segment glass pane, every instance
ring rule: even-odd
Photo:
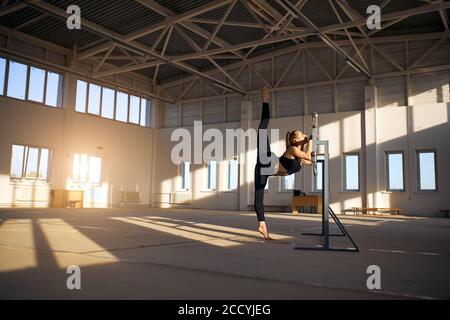
[[[23,164],[24,150],[24,146],[14,145],[12,147],[11,166],[11,170],[10,174],[11,178],[22,178]]]
[[[45,70],[42,70],[31,66],[30,71],[30,79],[28,95],[28,99],[34,101],[42,103],[44,98],[44,94],[45,74]]]
[[[127,119],[128,113],[128,94],[121,92],[117,92],[116,112],[116,120],[123,121],[121,122],[126,122],[129,120]]]
[[[8,88],[7,95],[10,97],[16,98],[24,100],[25,99],[25,95],[27,79],[27,65],[11,61],[10,60],[9,69],[8,84]]]
[[[85,113],[86,111],[86,103],[87,87],[87,83],[84,81],[78,80],[77,83],[76,99],[76,103],[75,110],[79,112]]]
[[[183,162],[182,167],[182,188],[185,190],[189,190],[190,188],[190,163],[188,162]]]
[[[390,153],[392,154],[388,154],[388,162],[389,170],[388,177],[389,175],[388,188],[390,190],[402,190],[404,189],[403,180],[403,155],[399,153],[393,154],[395,153]]]
[[[59,107],[60,105],[60,101],[59,101],[61,85],[60,86],[61,77],[58,73],[54,73],[49,71],[47,73],[46,102],[44,104],[55,107]]]
[[[212,161],[211,160],[208,166],[208,189],[213,190],[217,189],[216,188],[216,170],[217,170],[216,166],[217,164],[215,160]]]
[[[230,160],[229,163],[229,174],[228,189],[232,190],[237,189],[238,173],[238,165],[237,160]]]
[[[78,182],[79,181],[80,171],[80,155],[78,154],[74,154],[73,163],[73,172],[72,177],[74,182]]]
[[[80,159],[80,169],[79,182],[83,182],[81,183],[87,182],[88,170],[88,156],[85,154],[81,154]]]
[[[130,112],[129,121],[130,123],[139,124],[140,110],[140,98],[135,96],[131,96],[130,99]]]
[[[101,178],[101,158],[92,156],[90,156],[89,159],[89,182],[92,184],[100,184]]]
[[[294,188],[295,179],[295,175],[293,174],[287,176],[283,176],[283,190],[293,190]]]
[[[49,153],[49,150],[47,149],[41,149],[41,152],[39,166],[39,172],[38,179],[47,180],[48,174]]]
[[[419,171],[420,183],[420,190],[436,190],[436,181],[435,158],[435,152],[419,152],[419,165],[420,173]]]
[[[323,169],[323,163],[321,162],[317,162],[317,175],[315,181],[316,190],[319,191],[323,190],[322,189]],[[323,156],[319,156],[318,155],[317,160],[324,160],[324,158]]]
[[[346,174],[346,178],[345,183],[346,181],[345,189],[348,190],[359,190],[359,162],[358,160],[359,156],[357,155],[346,155],[345,158],[345,164],[346,166],[345,170]]]
[[[115,92],[114,90],[107,88],[103,88],[102,101],[102,117],[112,119],[114,118]]]
[[[97,85],[93,84],[89,84],[89,88],[88,109],[88,113],[99,115],[100,113],[100,105],[101,87]]]
[[[143,126],[148,126],[148,119],[147,119],[150,106],[150,101],[146,99],[142,99],[141,102],[141,110],[140,125]]]
[[[0,95],[3,95],[4,93],[4,84],[6,68],[6,60],[2,58],[0,58]]]
[[[32,147],[28,148],[28,155],[27,160],[25,177],[28,178],[35,178],[37,177],[38,167],[38,161],[39,149],[37,148],[30,148]]]

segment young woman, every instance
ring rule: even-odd
[[[263,87],[261,95],[262,101],[262,113],[260,123],[258,128],[257,147],[257,162],[255,168],[254,177],[255,189],[254,206],[259,224],[258,231],[263,235],[266,240],[272,240],[269,235],[265,221],[264,208],[264,189],[270,176],[286,176],[298,172],[301,168],[302,164],[312,164],[311,160],[312,140],[310,139],[298,129],[292,131],[288,131],[286,135],[286,150],[281,157],[277,158],[271,153],[269,140],[267,135],[266,143],[267,159],[277,159],[274,167],[269,163],[262,163],[260,157],[260,150],[263,146],[264,141],[260,141],[259,132],[263,129],[267,130],[270,118],[269,95],[269,91],[267,87]],[[273,168],[272,174],[267,173],[269,167]]]

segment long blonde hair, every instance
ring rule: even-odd
[[[292,139],[297,131],[298,131],[302,132],[301,131],[300,129],[295,129],[292,131],[287,131],[286,136],[286,149],[288,149],[291,144],[290,140]]]

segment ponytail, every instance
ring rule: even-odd
[[[289,131],[287,131],[286,136],[286,141],[285,139],[286,143],[286,148],[287,150],[290,145],[290,140],[291,132]]]

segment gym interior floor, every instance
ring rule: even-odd
[[[342,221],[360,247],[360,253],[293,250],[295,246],[315,245],[321,243],[321,238],[300,233],[320,231],[320,216],[312,214],[293,215],[269,212],[267,219],[274,241],[265,242],[256,231],[256,218],[252,212],[245,212],[175,209],[122,208],[115,209],[0,209],[0,299],[21,298],[30,299],[65,298],[84,299],[321,299],[361,299],[450,298],[450,219],[395,216],[341,216]],[[68,290],[66,286],[67,275],[66,268],[70,265],[78,265],[81,269],[81,290]],[[370,264],[381,267],[381,290],[367,290],[367,268]],[[350,245],[343,237],[331,237],[332,245],[346,247]],[[334,223],[330,230],[336,231]]]

